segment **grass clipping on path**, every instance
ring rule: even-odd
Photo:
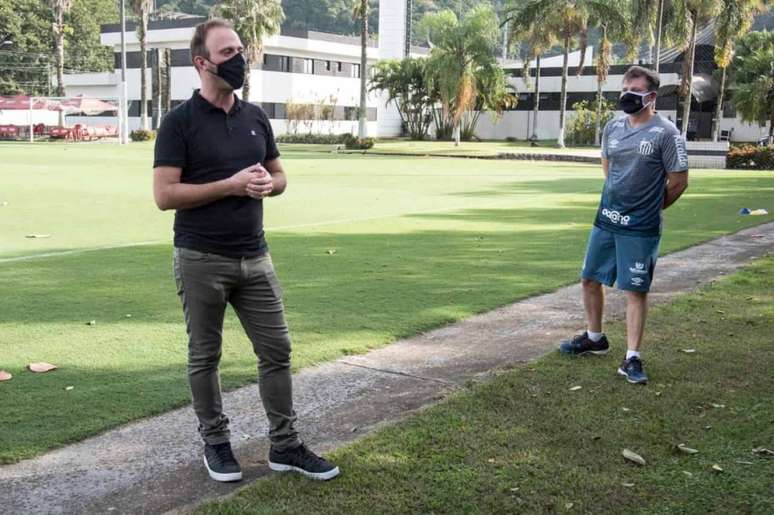
[[[474,387],[421,414],[339,450],[330,457],[342,468],[343,476],[323,485],[293,476],[276,476],[253,484],[225,501],[202,506],[201,513],[306,513],[311,505],[319,513],[369,513],[428,512],[449,513],[560,512],[629,513],[773,513],[774,509],[774,457],[754,450],[774,447],[774,345],[770,331],[774,324],[774,258],[768,257],[710,287],[652,311],[643,356],[652,383],[646,387],[630,385],[614,373],[624,350],[623,324],[607,327],[614,349],[607,357],[571,358],[553,355],[500,375],[493,382]],[[639,466],[622,457],[623,448],[640,455],[647,463]],[[569,391],[576,384],[583,389]]]

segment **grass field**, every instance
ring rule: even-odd
[[[767,514],[774,513],[774,457],[752,451],[761,447],[774,450],[774,383],[771,329],[774,325],[774,257],[761,261],[707,289],[655,309],[649,322],[649,344],[644,355],[652,381],[647,387],[629,385],[614,373],[624,348],[624,325],[618,322],[607,329],[616,351],[603,358],[566,358],[557,353],[515,369],[405,421],[335,452],[331,458],[342,468],[342,477],[322,484],[293,476],[277,476],[260,480],[222,502],[209,504],[199,509],[199,514],[308,513],[311,505],[316,513],[596,513]],[[646,458],[643,467],[624,461],[622,450],[628,448]],[[677,451],[679,443],[699,451],[694,455]],[[681,350],[695,348],[693,355]]]
[[[419,158],[343,156],[326,153],[298,152],[286,147],[284,157],[290,183],[287,193],[266,203],[269,244],[285,290],[296,368],[381,346],[399,338],[575,281],[602,182],[599,167],[565,164]],[[189,400],[185,375],[186,337],[171,275],[171,214],[157,211],[151,199],[151,145],[2,145],[0,149],[2,186],[0,198],[0,367],[16,375],[12,381],[0,384],[0,462],[13,462],[131,420],[180,406]],[[766,207],[774,196],[774,173],[766,172],[695,172],[688,195],[665,214],[667,228],[662,250],[667,252],[771,219],[767,217],[737,217],[739,207]],[[222,381],[228,389],[256,380],[255,357],[232,312],[227,315]],[[48,361],[61,366],[56,372],[37,376],[23,370],[32,361]],[[30,234],[51,235],[40,239],[25,238]]]

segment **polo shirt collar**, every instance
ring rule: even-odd
[[[195,89],[193,95],[193,101],[197,108],[209,112],[213,111],[224,112],[221,108],[212,104],[200,94],[200,89]],[[234,104],[229,113],[230,114],[238,112],[242,107],[243,101],[240,100],[238,96],[234,92]]]

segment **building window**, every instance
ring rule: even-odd
[[[325,61],[325,67],[326,71],[331,71],[331,61],[327,60],[329,61]]]
[[[313,60],[311,59],[304,59],[304,73],[310,74],[314,74],[314,69]]]
[[[342,62],[337,62],[337,72],[342,72],[342,68],[343,64]]]
[[[351,68],[351,77],[354,78],[360,78],[360,65],[358,64],[353,64]]]

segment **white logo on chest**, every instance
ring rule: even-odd
[[[639,145],[639,154],[646,156],[650,155],[654,152],[654,148],[653,143],[649,140],[642,140]]]
[[[609,143],[609,145],[611,149],[615,149],[618,145],[619,144],[619,140],[617,139],[611,139]]]
[[[252,130],[250,131],[251,135],[255,136],[257,135],[255,131],[256,130]]]

